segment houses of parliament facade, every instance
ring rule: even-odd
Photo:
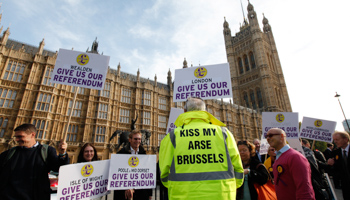
[[[173,79],[170,70],[167,74],[167,84],[159,83],[156,75],[153,80],[142,78],[139,71],[135,75],[122,72],[122,64],[117,65],[117,69],[109,68],[104,88],[102,91],[51,83],[50,79],[57,57],[57,52],[44,50],[45,43],[44,38],[36,47],[10,39],[10,28],[3,31],[1,27],[0,50],[0,153],[16,145],[14,138],[14,128],[24,123],[30,123],[35,125],[38,131],[36,137],[37,141],[57,147],[59,141],[67,128],[68,152],[72,162],[76,162],[78,154],[82,145],[88,142],[94,144],[98,152],[98,159],[109,159],[111,153],[117,153],[118,137],[108,140],[116,130],[130,131],[131,122],[138,116],[135,126],[139,129],[149,130],[152,134],[148,146],[144,148],[151,154],[157,154],[161,139],[165,138],[167,125],[171,107],[183,108],[184,102],[178,103],[172,101],[173,89]],[[230,66],[233,96],[233,101],[228,102],[221,100],[205,100],[209,112],[226,124],[236,140],[249,140],[260,137],[262,130],[262,112],[292,112],[280,62],[271,27],[264,16],[263,21],[263,26],[261,31],[253,5],[248,3],[248,22],[245,18],[239,32],[233,36],[225,18],[223,26],[223,33],[228,61]],[[98,53],[98,43],[96,39],[88,53]],[[77,89],[76,103],[73,107],[73,99]],[[187,63],[184,59],[182,67],[187,68]],[[70,111],[73,113],[68,125]]]

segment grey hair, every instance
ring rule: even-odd
[[[205,102],[201,99],[197,98],[189,97],[186,102],[185,105],[184,109],[187,111],[206,111],[206,107]]]

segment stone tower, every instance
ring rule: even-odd
[[[247,6],[249,23],[244,17],[243,23],[240,27],[240,31],[232,37],[228,22],[224,18],[223,31],[227,56],[230,67],[234,103],[243,106],[251,108],[260,112],[291,112],[292,110],[286,85],[274,38],[271,27],[267,19],[263,16],[263,31],[260,29],[257,17],[253,5],[249,2]]]

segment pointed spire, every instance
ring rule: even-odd
[[[183,68],[188,68],[186,58],[184,58],[183,64]]]
[[[265,16],[263,12],[263,21],[262,19],[263,25],[263,29],[264,33],[272,32],[271,31],[271,26],[269,25],[269,21],[268,20]]]
[[[157,86],[157,77],[156,73],[154,78],[155,86]]]
[[[226,17],[224,17],[224,22],[223,27],[225,28],[229,28],[229,25],[227,21],[226,22]]]
[[[168,76],[168,77],[171,76],[171,72],[169,67]]]
[[[137,76],[137,81],[140,81],[140,71],[138,67]]]
[[[169,68],[167,80],[168,85],[170,88],[171,90],[172,88],[172,78],[170,68]]]
[[[10,28],[9,26],[5,32],[4,32],[2,37],[1,40],[1,45],[6,45],[8,38],[10,34]]]
[[[97,37],[96,37],[92,44],[91,51],[88,53],[93,53],[98,54],[98,46]]]
[[[45,46],[44,37],[40,43],[39,42],[39,47],[38,54],[41,55],[42,55],[44,46]]]
[[[259,28],[259,25],[257,19],[256,13],[252,4],[248,1],[248,7],[247,5],[248,14],[249,24],[252,26],[254,26],[254,28]]]
[[[117,76],[120,76],[120,70],[121,68],[120,61],[117,67]]]

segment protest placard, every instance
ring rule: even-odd
[[[299,139],[300,138],[287,138],[287,142],[290,147],[297,151],[298,151],[305,156],[304,149],[303,151],[301,143]]]
[[[176,69],[175,72],[174,88],[173,99],[174,102],[180,102],[185,101],[189,97],[199,97],[203,99],[211,99],[228,98],[232,98],[232,92],[230,72],[228,62],[223,64],[211,65],[194,67],[181,69]]]
[[[167,127],[167,131],[165,132],[169,133],[170,132],[176,128],[177,128],[174,123],[180,114],[184,113],[184,110],[179,108],[171,108],[170,114]]]
[[[156,155],[145,155],[133,154],[129,155],[123,154],[111,154],[111,160],[109,172],[108,190],[118,190],[133,189],[137,189],[156,188]]]
[[[267,133],[270,128],[279,128],[285,131],[287,138],[298,138],[299,126],[298,117],[298,113],[288,112],[263,112],[262,115],[262,123],[263,133],[262,138],[265,138]]]
[[[323,120],[315,118],[305,117],[303,117],[302,123],[300,131],[300,137],[303,138],[320,141],[327,142],[331,143],[333,139],[332,140],[332,135],[335,130],[336,124],[336,122],[332,121]]]
[[[108,69],[109,60],[109,56],[106,56],[97,54],[75,51],[71,50],[59,49],[59,50],[54,69],[51,75],[51,82],[61,84],[82,87],[92,89],[103,90],[106,77]]]
[[[81,163],[61,166],[59,172],[59,177],[57,194],[58,200],[74,199],[78,199],[82,200],[87,199],[93,199],[107,194],[108,188],[107,190],[109,166],[110,162],[108,159],[103,161],[98,161]]]

